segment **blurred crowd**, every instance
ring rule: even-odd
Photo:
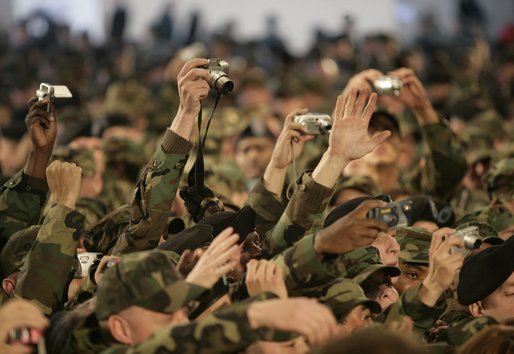
[[[423,19],[419,37],[408,47],[386,32],[356,37],[353,18],[346,17],[341,33],[331,34],[318,30],[312,47],[302,57],[291,53],[278,31],[278,20],[272,16],[266,20],[267,35],[250,41],[237,40],[231,23],[209,36],[201,31],[201,15],[193,13],[187,28],[176,28],[170,7],[153,23],[143,44],[126,40],[127,9],[120,7],[114,11],[107,42],[93,45],[86,34],[72,35],[69,28],[40,12],[17,24],[0,43],[0,298],[0,353],[325,353],[514,353],[514,95],[514,23],[494,39],[484,35],[484,20],[470,2],[462,1],[460,29],[454,38],[439,32],[431,16]],[[215,80],[224,75],[235,85],[232,92],[221,94]],[[32,21],[45,22],[46,33],[34,38],[30,29]],[[319,121],[304,123],[310,112],[330,121],[327,129],[319,129]],[[72,97],[63,97],[56,86],[54,96],[42,83],[67,86]],[[228,69],[213,69],[217,62],[204,58],[220,58],[228,63]]]

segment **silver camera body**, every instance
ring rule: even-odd
[[[456,237],[461,238],[464,244],[464,248],[460,247],[452,246],[451,253],[461,253],[465,255],[480,247],[482,243],[482,238],[479,233],[478,227],[474,226],[470,226],[457,231],[452,237]]]
[[[78,261],[78,266],[74,276],[76,278],[81,278],[86,277],[89,275],[89,271],[93,263],[97,260],[101,259],[103,255],[101,254],[103,253],[89,252],[85,252],[83,253],[78,253],[77,256],[79,263]]]
[[[380,95],[389,95],[398,96],[400,95],[400,91],[403,85],[402,81],[398,78],[389,76],[383,76],[373,82],[374,90]]]
[[[330,115],[319,113],[305,113],[307,114],[299,115],[295,116],[294,122],[302,124],[307,130],[307,134],[312,135],[316,135],[329,134],[332,128],[332,119]]]
[[[231,92],[234,88],[234,84],[232,80],[228,77],[229,70],[229,66],[228,62],[222,59],[218,58],[208,59],[208,64],[203,66],[202,67],[208,70],[208,75],[209,77],[208,82],[210,87],[214,89],[222,94],[226,94]]]
[[[64,85],[51,85],[47,83],[41,83],[39,88],[36,92],[36,94],[38,101],[42,101],[48,98],[47,112],[49,112],[51,103],[55,98],[71,98],[72,94],[68,87]]]

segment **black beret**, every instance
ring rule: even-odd
[[[448,203],[426,196],[417,196],[409,199],[412,200],[411,209],[412,223],[419,221],[428,221],[436,223],[439,228],[446,227],[452,227],[455,221],[455,215],[453,209]]]
[[[457,289],[457,293],[459,301],[462,305],[470,305],[487,297],[503,284],[511,275],[514,270],[514,237],[511,237],[503,243],[504,244],[492,246],[483,250],[469,258],[464,264],[459,275],[459,283]]]
[[[329,226],[341,218],[352,212],[354,210],[363,202],[370,199],[377,199],[382,200],[386,202],[391,202],[391,196],[384,194],[373,197],[367,196],[359,197],[349,200],[333,209],[327,216],[324,221],[323,228],[325,228]]]
[[[201,220],[197,225],[210,225],[213,229],[212,233],[215,237],[225,229],[229,227],[233,227],[235,232],[240,236],[239,243],[243,242],[247,235],[255,230],[255,221],[256,213],[250,206],[246,205],[237,212],[221,212],[215,213]]]
[[[203,225],[197,224],[174,235],[169,236],[168,240],[157,247],[164,250],[172,251],[180,255],[187,249],[192,250],[209,245],[213,239],[213,227],[209,225]]]

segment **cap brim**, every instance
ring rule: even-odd
[[[393,266],[388,266],[381,264],[374,264],[369,266],[363,271],[352,279],[360,285],[363,282],[372,274],[380,270],[385,272],[391,277],[396,277],[402,274],[400,268]]]

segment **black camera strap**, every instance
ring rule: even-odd
[[[198,127],[198,144],[196,153],[195,162],[188,175],[188,186],[181,189],[179,194],[185,202],[186,208],[196,223],[203,218],[206,209],[214,210],[223,209],[222,205],[216,198],[211,189],[204,185],[205,176],[203,150],[212,118],[222,94],[218,93],[213,109],[208,118],[205,132],[202,137],[201,130],[203,121],[202,117],[203,109],[201,106],[197,119]]]

